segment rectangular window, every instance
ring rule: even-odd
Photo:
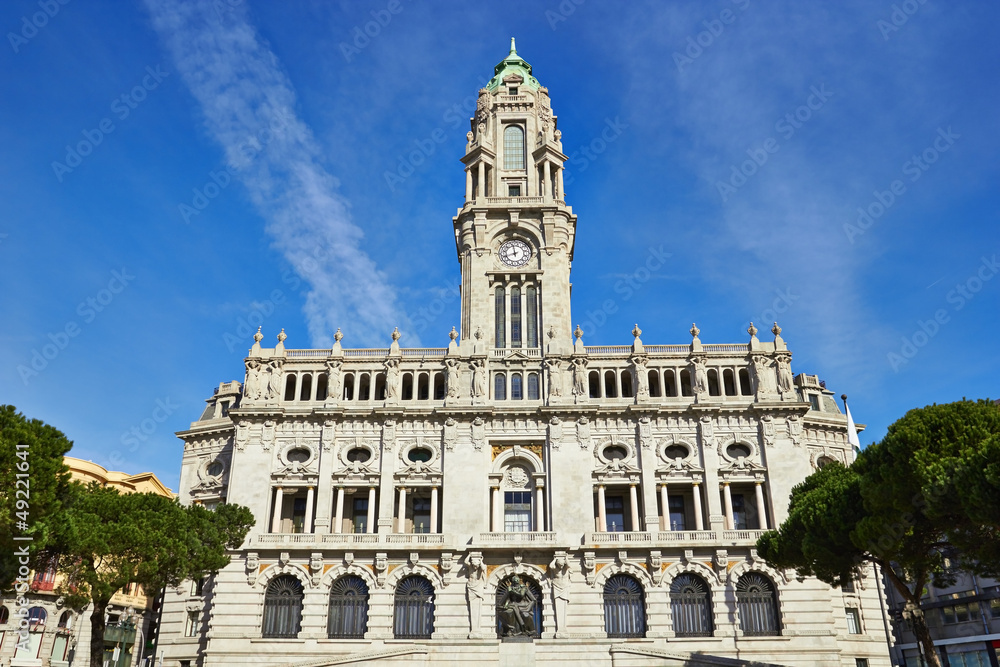
[[[609,532],[621,532],[626,530],[625,521],[625,505],[623,496],[606,496],[605,502],[606,508],[606,530]]]
[[[511,343],[512,347],[521,347],[522,340],[521,323],[522,325],[521,298],[521,291],[519,287],[511,287],[510,307],[511,317]]]
[[[367,497],[353,498],[353,533],[367,533],[368,500]]]
[[[815,394],[811,394],[808,396],[811,408],[813,410],[819,411],[820,409],[819,397]]]
[[[185,630],[185,637],[194,637],[197,635],[199,618],[199,612],[195,611],[188,612]]]
[[[192,581],[192,595],[197,596],[203,596],[206,579],[207,578],[203,577]]]
[[[520,126],[514,125],[508,125],[504,131],[504,169],[509,170],[525,170],[524,130]]]
[[[304,532],[306,513],[306,498],[302,497],[297,497],[293,499],[293,510],[291,520],[293,533],[302,533]]]
[[[533,286],[526,287],[526,318],[527,340],[527,347],[538,347],[537,322],[538,303],[537,298],[537,288]]]
[[[495,290],[495,346],[498,348],[506,348],[506,308],[504,287],[498,286]]]
[[[509,90],[509,94],[513,96],[514,96],[518,95],[518,88],[516,87],[510,87]]]
[[[855,587],[853,578],[844,582],[842,586],[842,593],[855,593]]]
[[[990,600],[990,608],[991,614],[993,618],[1000,618],[1000,598]]]
[[[508,186],[508,196],[513,197],[521,197],[521,186],[512,184]]]
[[[532,495],[530,491],[521,491],[517,492],[505,492],[504,521],[504,532],[530,532],[532,528],[531,521]]]
[[[680,496],[668,496],[669,512],[669,530],[676,531],[681,531],[686,530],[685,511],[685,507],[684,498]]]
[[[857,658],[855,659],[856,667],[869,667],[868,659],[862,658]]]
[[[413,533],[428,533],[430,529],[430,518],[431,514],[430,499],[421,497],[413,497]]]
[[[955,611],[953,607],[941,607],[942,620],[943,624],[952,624],[956,622]]]
[[[861,634],[861,629],[860,618],[858,610],[854,608],[846,608],[845,610],[848,632],[850,634]]]

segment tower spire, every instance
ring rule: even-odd
[[[509,56],[516,56],[515,38],[511,36],[511,40],[510,51]]]

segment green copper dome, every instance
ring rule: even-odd
[[[515,46],[515,40],[512,36],[511,43],[510,52],[507,57],[495,66],[495,72],[494,76],[486,86],[489,91],[494,91],[503,83],[503,79],[509,75],[516,74],[520,75],[524,80],[522,85],[528,85],[535,89],[539,88],[540,84],[531,74],[532,69],[530,64],[517,54]]]

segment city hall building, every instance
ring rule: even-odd
[[[571,318],[570,275],[578,220],[563,190],[565,153],[548,93],[513,47],[479,97],[464,155],[465,193],[453,223],[461,285],[460,320],[445,348],[404,348],[395,330],[386,349],[344,347],[339,329],[332,349],[292,349],[283,330],[267,348],[259,331],[245,363],[245,380],[220,383],[200,418],[178,436],[185,442],[179,494],[183,503],[237,503],[252,508],[257,522],[228,567],[206,582],[193,582],[166,592],[159,647],[168,666],[410,664],[443,665],[717,665],[755,664],[853,667],[890,665],[877,576],[871,570],[846,591],[769,567],[754,550],[759,534],[783,520],[791,488],[828,461],[851,462],[846,418],[817,376],[792,373],[791,357],[777,325],[764,333],[751,326],[744,341],[704,344],[695,325],[679,344],[645,344],[638,325],[621,345],[587,346]]]

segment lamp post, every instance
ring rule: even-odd
[[[126,609],[129,619],[132,621],[139,636],[140,642],[139,641],[140,650],[137,663],[136,663],[137,667],[141,667],[143,658],[144,644],[144,637],[141,626],[142,618],[140,615],[137,623],[135,609],[131,606]]]

